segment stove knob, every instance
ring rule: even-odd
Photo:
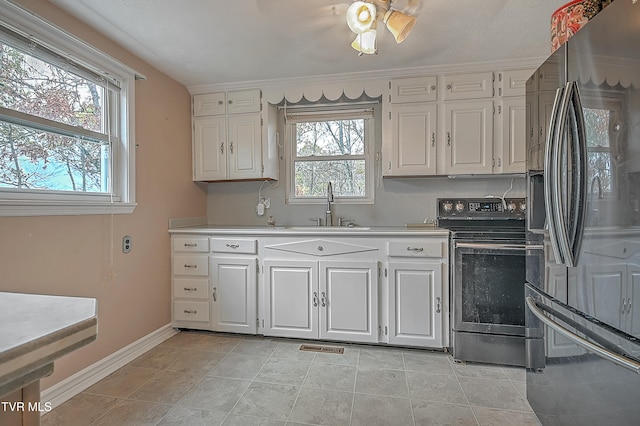
[[[526,210],[526,203],[524,202],[520,202],[519,205],[519,209],[521,212],[525,212]]]
[[[453,207],[453,206],[452,202],[448,201],[444,201],[446,202],[443,202],[442,207],[444,211],[444,212],[449,213],[452,211]]]
[[[464,211],[465,207],[463,203],[459,201],[459,202],[456,203],[455,208],[456,212],[460,213]]]
[[[515,203],[515,202],[512,201],[507,204],[507,209],[509,213],[514,213],[517,207]]]

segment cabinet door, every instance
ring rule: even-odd
[[[265,320],[264,335],[303,338],[318,338],[318,308],[319,304],[318,283],[318,261],[273,261],[265,260],[264,265],[264,273],[265,299],[264,304]]]
[[[395,79],[391,80],[391,89],[390,100],[391,104],[418,102],[424,102],[435,101],[437,98],[437,76],[427,76],[425,77],[418,77]]]
[[[445,141],[446,145],[444,174],[492,174],[493,142],[493,100],[484,100],[482,101],[470,101],[450,102],[445,105],[446,114],[445,118],[446,130]]]
[[[212,311],[212,330],[230,332],[256,334],[257,309],[256,294],[256,266],[257,262],[255,258],[214,258],[212,260],[212,284],[211,295],[212,301],[211,305]]]
[[[481,73],[462,74],[452,75],[445,75],[443,78],[445,87],[444,94],[444,100],[453,100],[470,99],[489,98],[493,97],[493,84],[494,76],[493,72],[483,72]]]
[[[392,176],[409,176],[432,175],[436,174],[436,122],[437,108],[435,103],[416,103],[412,104],[395,104],[391,106],[392,136],[391,158],[386,167],[385,174]]]
[[[255,112],[259,112],[261,109],[261,93],[259,89],[250,89],[246,90],[232,91],[227,93],[227,110],[228,114],[234,114]]]
[[[204,181],[225,179],[226,175],[226,137],[225,116],[214,116],[212,117],[202,117],[194,118],[193,155],[194,181]]]
[[[194,95],[193,100],[193,113],[194,117],[217,115],[224,115],[226,110],[225,93],[223,92],[217,92],[208,94]]]
[[[442,322],[443,318],[442,285],[442,264],[438,262],[420,261],[422,262],[389,262],[389,343],[393,344],[439,348],[443,348],[443,337]]]
[[[378,279],[378,266],[376,261],[341,262],[329,261],[321,261],[319,265],[320,275],[320,338],[324,339],[378,343]]]
[[[525,173],[526,169],[526,142],[525,138],[527,134],[527,114],[531,112],[527,108],[524,95],[521,97],[509,98],[501,100],[499,109],[501,121],[501,137],[497,139],[494,156],[495,158],[495,171],[499,173]]]
[[[228,142],[229,143],[228,154],[229,179],[245,179],[258,178],[262,177],[261,142],[260,114],[243,114],[241,115],[233,115],[228,117],[228,129],[229,133]]]
[[[535,70],[527,69],[522,69],[520,70],[510,70],[504,71],[498,74],[498,96],[524,96],[527,82]]]

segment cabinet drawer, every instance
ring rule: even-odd
[[[207,253],[209,250],[209,241],[207,237],[173,237],[173,250],[176,252],[198,252]]]
[[[209,94],[195,95],[193,98],[193,115],[196,117],[200,116],[219,115],[225,114],[226,110],[225,92],[218,92]]]
[[[396,257],[412,257],[435,258],[443,258],[445,251],[445,244],[442,242],[437,242],[425,240],[407,240],[403,241],[388,241],[388,255]]]
[[[201,302],[174,301],[173,305],[174,307],[174,321],[190,321],[209,322],[209,301]]]
[[[176,298],[203,299],[208,299],[209,282],[207,278],[191,279],[181,279],[173,279],[173,296]]]
[[[173,257],[173,274],[177,275],[200,276],[205,277],[209,275],[209,256],[183,255]]]
[[[211,238],[211,252],[226,253],[255,254],[257,251],[257,240],[253,239],[249,239]]]

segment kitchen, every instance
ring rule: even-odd
[[[49,3],[20,2],[141,72],[147,80],[136,83],[136,178],[137,206],[132,215],[67,216],[2,218],[3,238],[2,253],[5,290],[48,294],[52,293],[96,297],[99,302],[100,337],[97,342],[57,362],[54,374],[43,383],[45,389],[148,336],[140,346],[148,345],[147,349],[167,336],[170,319],[170,246],[167,231],[168,218],[206,217],[209,223],[224,225],[265,225],[269,215],[273,216],[278,224],[309,225],[308,218],[324,215],[323,205],[285,205],[283,183],[279,189],[256,182],[239,182],[196,184],[192,183],[191,144],[191,92],[108,40],[96,34],[94,30]],[[436,198],[453,194],[462,197],[502,196],[507,191],[514,196],[524,196],[525,184],[523,177],[498,177],[482,179],[434,177],[430,178],[385,179],[375,182],[375,203],[363,205],[334,204],[335,214],[361,225],[376,226],[401,226],[436,218]],[[264,217],[255,215],[259,194],[270,197],[271,206]],[[122,254],[120,248],[122,235],[132,235],[132,249],[129,255]],[[545,4],[544,25],[548,25],[548,17],[563,1],[553,5]],[[547,57],[547,28],[540,32],[546,44],[538,56]],[[429,69],[436,74],[444,74],[446,70],[437,67]],[[37,259],[38,268],[31,267],[33,259]],[[527,63],[535,69],[536,61]],[[397,47],[389,44],[388,52]],[[385,56],[381,48],[378,58]],[[388,205],[399,206],[391,210]]]

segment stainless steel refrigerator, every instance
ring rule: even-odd
[[[640,3],[633,0],[615,0],[546,60],[529,80],[527,87],[528,136],[527,209],[526,333],[527,398],[543,425],[640,425]]]

